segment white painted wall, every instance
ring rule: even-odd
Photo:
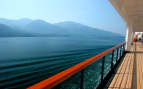
[[[131,44],[133,40],[135,32],[133,32],[133,28],[132,25],[128,25],[127,28],[126,37],[125,41],[126,39],[126,51],[130,51],[131,47]]]

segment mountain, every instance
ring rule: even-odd
[[[0,23],[3,24],[4,24],[11,27],[12,28],[19,28],[19,29],[24,26],[30,23],[31,22],[33,21],[30,19],[25,18],[17,20],[12,20],[0,18]]]
[[[53,25],[44,21],[40,20],[23,19],[18,20],[14,20],[0,19],[0,37],[3,36],[29,36],[27,37],[32,36],[49,36],[47,37],[52,36],[60,36],[60,37],[66,36],[68,35],[63,32],[61,31],[65,31],[59,27]],[[3,26],[4,25],[6,26]]]
[[[60,35],[68,35],[68,30],[65,29],[57,26],[53,24],[51,24],[42,20],[35,20],[25,26],[24,28],[26,31],[39,33],[42,34],[47,34]]]
[[[86,36],[90,37],[88,36],[93,37],[93,36],[96,37],[105,37],[103,38],[108,37],[118,37],[122,35],[115,33],[114,33],[107,31],[106,31],[99,29],[95,28],[80,24],[80,23],[71,22],[67,21],[69,22],[64,22],[56,23],[55,25],[63,28],[68,30],[70,33],[74,35]]]
[[[15,34],[15,36],[54,36],[63,36],[78,37],[87,38],[87,37],[108,39],[113,38],[121,37],[121,35],[119,34],[106,31],[105,31],[101,29],[90,27],[79,23],[67,21],[65,22],[63,22],[52,24],[42,20],[34,20],[23,18],[25,19],[14,20],[0,19],[0,31],[1,31],[0,35],[2,36],[2,34],[5,35],[7,34],[8,36],[12,35],[11,36]],[[6,26],[3,26],[4,25]]]
[[[22,36],[26,37],[24,36],[30,37],[31,36],[35,36],[35,35],[28,33],[26,33],[26,32],[14,29],[6,25],[2,24],[0,24],[0,37],[22,37],[20,36],[24,37]]]

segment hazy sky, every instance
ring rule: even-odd
[[[46,20],[46,21],[51,23],[55,23],[63,21],[72,21],[77,22],[94,27],[98,28],[102,28],[102,29],[119,33],[124,34],[125,34],[126,29],[126,25],[122,18],[121,18],[113,7],[108,0],[0,0],[0,18],[17,19],[24,18],[39,19]]]

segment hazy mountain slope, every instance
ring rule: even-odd
[[[111,37],[115,36],[113,37],[122,36],[119,34],[110,32],[95,28],[90,27],[88,26],[73,22],[60,22],[62,23],[58,23],[54,24],[56,25],[63,28],[68,29],[66,30],[70,31],[71,34],[78,35],[90,36],[101,37]]]
[[[66,36],[68,35],[64,33],[62,28],[55,26],[44,21],[40,20],[34,20],[34,21],[30,19],[26,19],[14,20],[0,19],[0,24],[1,24],[0,28],[2,29],[0,32],[1,32],[0,35],[3,36]],[[5,27],[3,26],[4,24],[5,26]],[[66,31],[65,29],[64,31]],[[6,30],[3,30],[4,29]]]
[[[25,26],[24,28],[26,31],[39,33],[42,34],[49,34],[62,35],[68,35],[68,30],[62,28],[52,24],[46,22],[41,20],[35,20]]]
[[[29,37],[30,36],[34,36],[36,35],[32,35],[32,34],[21,31],[14,29],[6,25],[2,24],[0,24],[0,37],[12,37],[23,36],[21,37],[25,36],[23,37],[28,36]]]
[[[54,24],[51,24],[47,22],[42,20],[38,20],[24,19],[14,20],[0,19],[0,23],[2,26],[0,28],[2,29],[0,34],[2,35],[0,36],[5,35],[7,34],[8,36],[13,34],[14,37],[14,33],[17,37],[18,35],[21,36],[30,36],[30,33],[33,37],[33,35],[40,36],[65,36],[78,37],[76,36],[81,37],[85,37],[100,38],[107,39],[105,38],[110,38],[121,37],[121,35],[119,34],[114,33],[110,32],[95,28],[84,25],[79,23],[73,22],[62,22]],[[4,24],[8,26],[3,26]],[[9,33],[6,33],[7,32]]]
[[[12,20],[0,18],[0,23],[3,24],[10,26],[12,28],[19,28],[19,29],[28,24],[33,21],[30,19],[25,18],[17,20]]]

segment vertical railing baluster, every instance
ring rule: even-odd
[[[80,89],[84,89],[84,70],[82,70],[81,73],[81,80]]]
[[[122,54],[122,46],[120,46],[120,56],[119,60],[121,58]]]
[[[113,69],[113,65],[114,55],[114,49],[112,52],[111,64],[111,71]]]
[[[124,52],[123,46],[122,44],[122,57]]]
[[[123,44],[123,54],[125,54],[125,44]]]
[[[119,48],[118,57],[118,61],[120,57],[120,46]]]
[[[118,62],[118,58],[119,48],[117,48],[116,60],[116,64]]]
[[[120,46],[120,51],[121,49],[120,56],[121,54],[120,58],[121,58],[122,54],[122,46]]]
[[[125,45],[122,45],[122,57],[124,53],[124,47],[123,46]]]
[[[105,55],[102,60],[102,64],[101,77],[101,83],[103,83],[104,75],[104,69],[105,59]]]

